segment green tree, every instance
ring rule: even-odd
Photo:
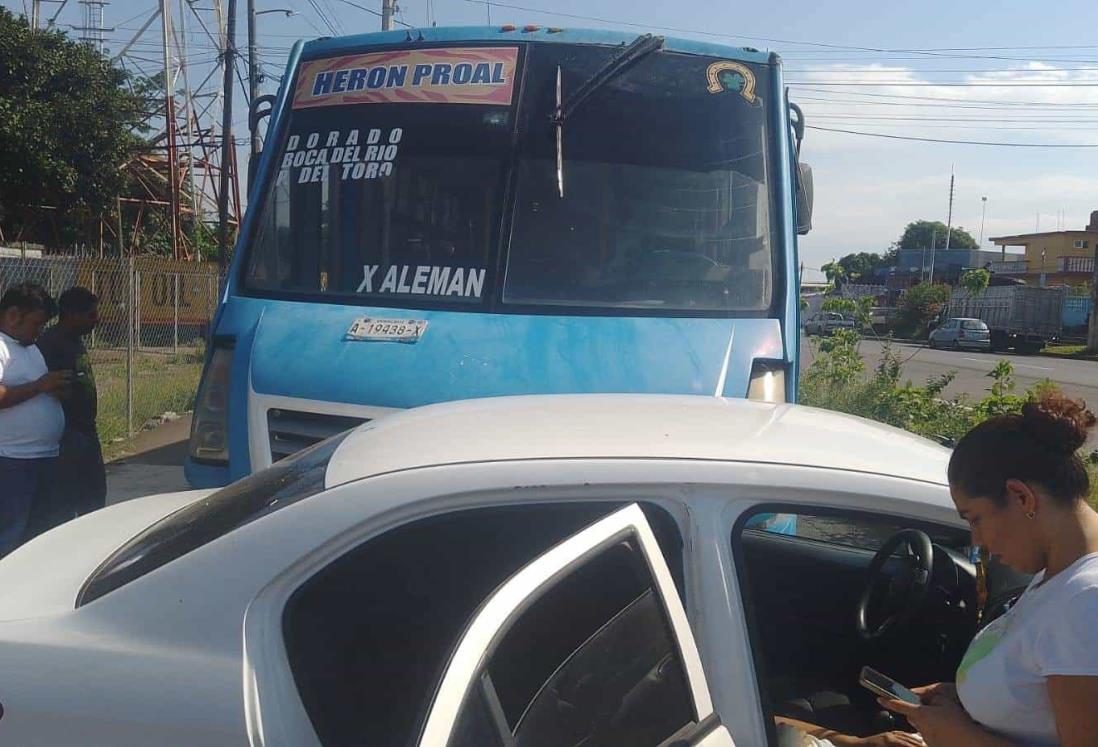
[[[942,284],[921,283],[906,290],[901,297],[897,312],[896,330],[898,334],[916,339],[926,336],[926,323],[938,314],[951,295],[949,286]]]
[[[852,319],[859,325],[859,329],[871,328],[872,312],[875,300],[873,297],[864,297],[856,299],[834,296],[825,299],[821,305],[821,310],[840,313],[847,317]]]
[[[72,241],[85,221],[95,220],[110,213],[125,184],[124,162],[142,145],[139,129],[150,107],[148,80],[135,79],[87,46],[75,42],[56,30],[31,30],[26,19],[0,7],[0,115],[0,227],[11,237],[34,223],[34,214],[43,206],[50,206],[61,241]]]
[[[883,256],[876,253],[859,252],[846,255],[836,261],[843,269],[847,278],[853,281],[866,280],[879,268],[887,265],[894,254],[890,258],[889,253]]]
[[[919,250],[929,248],[933,237],[936,249],[944,249],[946,245],[947,226],[939,221],[918,220],[907,225],[896,246],[903,250]],[[950,237],[949,248],[962,249],[978,249],[978,243],[965,229],[955,226],[949,231]]]
[[[833,285],[840,285],[847,277],[846,270],[842,265],[835,261],[823,265],[821,269],[824,273],[827,281]]]
[[[974,296],[978,296],[984,293],[989,286],[991,275],[989,271],[985,269],[973,269],[965,272],[960,279],[960,286]]]

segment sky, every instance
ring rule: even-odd
[[[534,23],[568,27],[622,28],[771,49],[782,55],[793,100],[802,106],[810,129],[801,156],[813,166],[815,181],[814,230],[799,241],[807,280],[819,278],[819,266],[850,251],[884,252],[913,219],[948,220],[950,171],[955,173],[953,222],[979,238],[985,205],[984,248],[992,248],[988,237],[1062,228],[1082,228],[1098,205],[1098,47],[1093,0],[1064,0],[1043,4],[1013,0],[995,3],[925,0],[921,3],[882,3],[878,0],[732,2],[628,0],[520,0],[491,4],[478,0],[402,0],[397,20],[411,26]],[[272,11],[256,17],[266,92],[274,92],[291,44],[297,38],[378,30],[380,0],[255,0],[258,11],[293,10],[293,17]],[[116,50],[130,40],[157,3],[152,0],[112,0],[104,9],[109,49]],[[62,27],[81,24],[79,0],[43,2],[43,15]],[[194,28],[192,74],[213,63],[215,48]],[[155,26],[130,50],[155,68],[159,37]],[[244,48],[246,0],[239,0],[238,45]],[[1009,146],[917,141],[898,137],[1014,144]],[[22,13],[24,0],[0,0],[0,4]],[[246,118],[237,115],[237,135],[246,134]],[[1021,145],[1094,147],[1025,147]],[[213,4],[194,0],[195,7]]]

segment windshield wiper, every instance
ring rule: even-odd
[[[557,68],[555,109],[550,118],[556,129],[557,180],[559,195],[563,198],[563,168],[562,131],[564,121],[594,92],[612,80],[631,66],[650,54],[662,49],[665,41],[663,37],[646,34],[640,36],[607,61],[603,66],[585,81],[570,95],[566,101],[562,100],[562,72],[560,64]]]

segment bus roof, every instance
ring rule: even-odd
[[[501,43],[536,42],[607,45],[619,45],[631,43],[643,31],[616,31],[589,29],[558,28],[550,25],[539,25],[535,31],[524,31],[522,25],[509,32],[502,26],[439,27],[413,28],[310,40],[304,44],[302,59],[313,59],[347,53],[366,47],[414,43],[497,42]],[[709,42],[665,36],[665,48],[676,52],[721,57],[762,64],[777,60],[777,56],[766,51]]]

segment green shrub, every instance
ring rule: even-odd
[[[899,336],[922,340],[927,334],[927,322],[939,314],[943,306],[948,302],[951,291],[949,286],[942,284],[921,283],[908,289],[903,293],[898,307],[894,331]]]
[[[1016,394],[1012,365],[1002,360],[988,375],[991,380],[987,395],[976,401],[965,395],[945,396],[945,390],[954,378],[956,372],[947,372],[929,379],[921,385],[901,380],[902,360],[886,340],[879,364],[869,373],[859,351],[860,336],[853,331],[841,330],[831,337],[814,342],[817,356],[803,372],[801,384],[801,402],[807,405],[849,413],[895,426],[935,440],[946,445],[951,445],[978,423],[995,415],[1019,411],[1024,403],[1055,386],[1049,382],[1043,382],[1021,394]]]

